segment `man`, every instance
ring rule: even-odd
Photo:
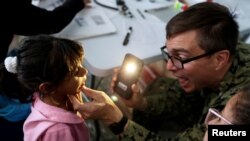
[[[199,141],[203,138],[205,129],[203,122],[209,107],[214,107],[219,109],[223,108],[230,97],[241,87],[250,82],[250,57],[248,57],[250,52],[250,47],[242,43],[238,43],[238,26],[232,14],[226,7],[216,3],[205,2],[193,5],[186,10],[178,14],[171,19],[166,26],[167,37],[166,45],[160,49],[166,62],[166,67],[173,75],[177,79],[163,78],[159,79],[141,94],[137,85],[132,85],[133,95],[130,100],[123,100],[127,105],[141,112],[144,119],[155,117],[157,120],[147,121],[153,124],[158,120],[171,130],[179,132],[179,134],[169,140],[190,141]],[[84,88],[84,92],[94,100],[90,103],[80,104],[72,97],[70,97],[73,103],[75,109],[80,111],[83,117],[99,119],[106,123],[115,134],[119,134],[120,140],[166,140],[136,123],[131,120],[127,120],[110,99],[102,92]]]

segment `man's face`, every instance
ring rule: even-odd
[[[205,56],[201,58],[183,64],[183,68],[177,68],[169,59],[167,62],[166,68],[177,78],[181,87],[187,92],[191,92],[195,90],[199,90],[205,87],[210,87],[215,84],[214,80],[216,76],[216,72],[214,68],[213,62],[213,55],[211,56]],[[182,60],[184,60],[204,54],[205,52],[204,50],[200,48],[197,42],[197,36],[196,31],[187,31],[189,32],[182,33],[167,40],[166,47],[170,56],[173,56]]]

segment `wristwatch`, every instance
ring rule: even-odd
[[[110,126],[109,124],[109,129],[116,135],[117,135],[123,132],[124,130],[124,128],[128,120],[128,118],[124,116],[123,116],[121,120],[119,122],[111,124]]]

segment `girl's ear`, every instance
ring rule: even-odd
[[[47,82],[43,82],[45,83],[41,83],[39,86],[39,91],[45,94],[48,93],[50,93],[53,89],[51,88],[53,88],[51,83]]]

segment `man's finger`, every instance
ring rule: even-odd
[[[79,108],[82,102],[81,101],[80,102],[78,98],[77,100],[77,97],[73,95],[67,95],[72,105],[74,110],[78,110],[78,106]]]
[[[98,102],[98,96],[99,98],[102,92],[97,90],[92,89],[87,87],[84,87],[82,90],[85,95],[90,98],[94,100],[97,100]]]
[[[88,108],[91,106],[89,104],[85,104],[80,102],[76,97],[72,95],[68,95],[68,97],[70,100],[73,106],[74,110],[80,111],[83,116],[84,111],[85,112],[88,112],[92,109]]]
[[[67,95],[69,99],[71,102],[72,103],[80,104],[81,103],[76,96],[72,95]]]

